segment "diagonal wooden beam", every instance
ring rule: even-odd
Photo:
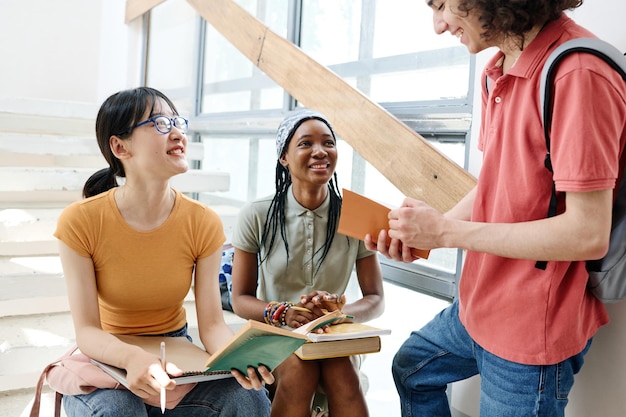
[[[231,0],[188,0],[190,4],[234,46],[278,84],[304,105],[324,113],[340,136],[377,169],[401,191],[406,195],[423,200],[440,211],[447,211],[475,186],[475,179],[467,172],[434,148],[423,138],[327,68],[314,60],[292,43],[273,32],[262,23]]]
[[[131,21],[147,12],[165,0],[127,0],[126,4],[125,23],[129,23]]]

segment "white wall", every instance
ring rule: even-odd
[[[141,18],[129,25],[124,24],[125,0],[1,0],[0,5],[0,53],[2,57],[0,68],[0,98],[3,107],[23,107],[46,109],[49,100],[64,103],[78,103],[96,106],[111,93],[120,89],[136,86],[139,82],[140,44]]]
[[[587,356],[583,369],[576,379],[575,385],[570,395],[570,403],[566,411],[566,417],[626,417],[626,330],[626,300],[618,304],[607,306],[612,323],[600,329]],[[585,0],[582,6],[570,14],[577,22],[593,31],[596,35],[612,43],[622,51],[626,52],[626,2],[622,0]],[[478,417],[479,377],[453,385],[452,406],[459,411],[473,417]],[[474,99],[474,122],[472,128],[472,147],[470,161],[470,171],[476,176],[480,168],[481,157],[476,147],[480,109],[480,97],[478,92]],[[495,51],[491,50],[477,54],[477,76],[475,91],[480,92],[480,70]]]

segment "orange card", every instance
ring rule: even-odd
[[[388,215],[391,209],[366,197],[349,190],[343,189],[343,199],[341,213],[338,228],[338,233],[361,240],[363,240],[366,234],[370,234],[375,240],[381,229],[389,230]],[[427,260],[430,251],[412,248],[413,255]]]

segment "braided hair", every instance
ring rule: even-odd
[[[319,113],[306,109],[299,109],[287,115],[279,127],[277,137],[277,153],[279,159],[276,164],[275,185],[275,193],[268,209],[267,220],[264,226],[261,238],[261,247],[266,249],[264,257],[260,258],[260,262],[265,262],[276,242],[276,237],[279,231],[285,246],[288,263],[289,259],[289,243],[287,239],[285,220],[285,209],[288,190],[292,183],[292,179],[289,170],[279,162],[295,132],[302,123],[309,120],[319,120],[327,125],[336,140],[335,134],[329,122]],[[329,251],[336,233],[341,209],[342,199],[338,184],[337,175],[335,171],[327,186],[330,197],[326,230],[326,237],[323,245],[313,253],[312,258],[318,253],[322,251],[317,263],[315,273],[319,271],[321,265]]]

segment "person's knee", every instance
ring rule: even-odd
[[[241,389],[233,391],[233,395],[229,398],[229,402],[240,412],[235,415],[245,415],[251,411],[249,410],[255,410],[258,416],[264,416],[269,415],[271,405],[269,399],[267,389],[257,390],[248,390],[241,388]]]
[[[320,369],[313,360],[309,363],[296,359],[290,358],[275,370],[274,375],[276,381],[274,385],[276,391],[291,392],[295,395],[301,392],[309,392],[313,393],[318,385],[320,378]]]
[[[391,369],[392,376],[395,383],[396,387],[406,387],[410,386],[413,387],[421,385],[424,383],[423,378],[429,378],[423,373],[425,372],[424,367],[430,361],[429,358],[415,355],[416,351],[413,347],[405,344],[397,351],[392,360]]]
[[[391,368],[394,379],[403,375],[407,372],[409,368],[414,368],[416,363],[416,359],[409,354],[409,350],[406,345],[402,345],[393,357],[392,362]]]

